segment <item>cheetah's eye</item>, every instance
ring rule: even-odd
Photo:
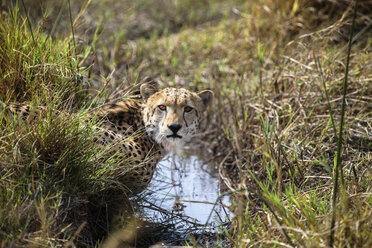
[[[159,110],[164,111],[166,110],[166,106],[164,105],[160,105],[158,106]]]
[[[192,111],[194,109],[192,107],[188,106],[187,105],[184,109],[184,111],[188,113]]]

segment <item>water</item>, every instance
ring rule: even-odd
[[[143,215],[146,220],[146,218],[160,222],[172,222],[175,226],[176,231],[183,229],[188,230],[192,227],[194,231],[208,230],[209,232],[213,232],[225,223],[231,218],[231,212],[227,209],[231,204],[228,197],[224,197],[217,201],[220,193],[218,169],[214,166],[203,162],[198,156],[185,154],[181,155],[171,154],[164,158],[158,165],[154,176],[148,188],[144,193]]]
[[[131,198],[131,203],[129,209],[127,204],[123,204],[123,208],[119,208],[117,214],[113,219],[113,231],[126,233],[130,233],[130,230],[136,229],[135,242],[135,247],[150,247],[155,244],[160,244],[173,246],[191,244],[191,242],[196,242],[203,247],[229,247],[228,243],[219,233],[222,228],[228,227],[229,221],[233,214],[228,210],[231,203],[228,196],[222,198],[218,201],[220,194],[219,176],[217,167],[211,163],[203,162],[202,156],[197,156],[195,152],[184,151],[182,155],[171,154],[158,163],[154,176],[147,189],[138,196]]]

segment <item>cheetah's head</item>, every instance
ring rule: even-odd
[[[166,88],[162,90],[158,89],[157,84],[144,83],[141,87],[140,90],[142,96],[145,101],[142,113],[144,122],[148,135],[159,144],[163,145],[166,150],[171,150],[189,140],[193,135],[197,133],[202,115],[205,111],[213,96],[212,91],[206,90],[199,93],[192,92],[182,88],[178,89],[174,88]]]

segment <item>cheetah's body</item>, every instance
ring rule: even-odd
[[[160,159],[171,150],[187,141],[197,132],[202,115],[213,95],[211,91],[203,91],[199,93],[192,92],[185,89],[167,88],[159,91],[156,84],[143,83],[140,89],[142,100],[127,100],[108,104],[99,110],[98,116],[101,120],[100,128],[102,131],[96,141],[102,145],[104,149],[109,149],[111,156],[117,156],[116,161],[133,164],[126,167],[126,171],[122,171],[119,180],[128,191],[129,194],[137,194],[145,189],[153,176],[156,166]],[[29,115],[29,106],[13,105],[16,107],[11,107],[12,112],[16,112],[24,118]]]
[[[110,104],[107,108],[103,108],[98,115],[102,118],[101,128],[102,132],[97,141],[104,147],[110,146],[109,151],[112,156],[119,156],[114,160],[120,163],[120,161],[130,166],[125,166],[126,170],[121,172],[122,175],[119,179],[130,194],[135,194],[140,192],[145,188],[152,178],[157,163],[164,155],[160,146],[152,141],[145,132],[145,127],[142,118],[141,112],[142,106],[141,102],[134,100],[127,100],[118,103]]]

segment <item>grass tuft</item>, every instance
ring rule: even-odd
[[[79,61],[75,60],[75,52],[69,47],[70,40],[55,40],[47,36],[39,29],[34,29],[35,43],[23,17],[16,6],[7,14],[1,14],[0,19],[1,64],[0,99],[1,104],[0,119],[0,233],[1,247],[11,247],[33,246],[39,247],[52,246],[61,246],[68,243],[91,246],[102,240],[108,232],[107,218],[110,210],[106,206],[113,199],[118,202],[124,197],[117,181],[120,175],[114,165],[119,161],[94,141],[99,133],[99,121],[91,115],[88,107],[97,106],[98,97],[92,102],[86,102],[89,98],[81,76],[77,70]],[[13,103],[21,103],[26,100],[30,106],[30,117],[24,118],[9,115],[6,107]]]
[[[83,78],[77,73],[78,63],[71,55],[75,53],[64,41],[58,40],[53,41],[51,38],[44,34],[40,28],[35,28],[33,34],[30,28],[26,25],[28,18],[24,18],[20,15],[17,7],[13,7],[8,13],[1,12],[0,17],[1,26],[0,31],[0,97],[5,103],[30,101],[35,98],[42,99],[50,99],[57,98],[61,103],[65,101],[72,101],[76,98],[83,97],[86,93],[84,90]],[[41,105],[46,105],[46,101],[38,103]],[[79,99],[77,102],[84,99]]]

